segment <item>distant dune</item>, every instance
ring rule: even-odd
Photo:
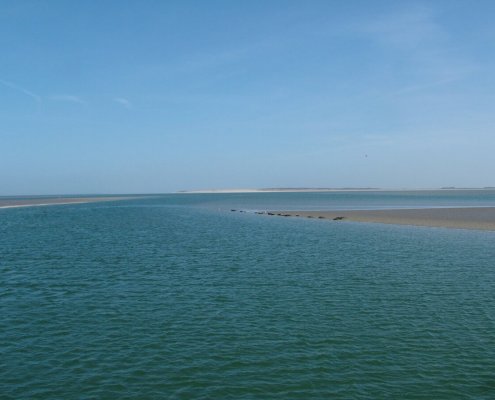
[[[189,190],[182,190],[177,193],[251,193],[274,192],[326,192],[349,191],[431,191],[440,190],[444,191],[453,190],[495,190],[495,187],[469,188],[465,187],[461,188],[450,186],[449,187],[433,188],[387,188],[365,187],[353,187],[317,188],[306,187],[298,188],[267,188],[247,189],[243,188],[237,189],[211,189]]]
[[[193,190],[183,190],[178,193],[249,193],[272,192],[321,192],[344,191],[357,191],[378,190],[382,190],[378,188],[354,188],[351,187],[347,188],[269,188],[247,189],[215,189]]]

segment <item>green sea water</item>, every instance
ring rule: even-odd
[[[495,399],[495,232],[488,232],[270,217],[229,211],[233,209],[323,209],[470,206],[495,205],[494,191],[471,192],[411,192],[200,195],[165,195],[127,201],[0,210],[0,399],[424,399]]]

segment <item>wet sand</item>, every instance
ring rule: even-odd
[[[111,196],[107,197],[42,197],[28,198],[28,197],[16,199],[10,198],[0,198],[0,209],[5,208],[14,208],[20,207],[41,206],[58,205],[69,204],[75,204],[97,202],[114,201],[130,199],[135,197],[128,197]]]
[[[469,208],[442,208],[420,209],[369,210],[339,211],[270,211],[266,213],[270,215],[292,217],[325,219],[337,222],[343,222],[347,221],[390,224],[410,225],[436,227],[483,230],[495,230],[495,207],[471,207]]]

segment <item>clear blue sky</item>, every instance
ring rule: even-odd
[[[0,195],[14,194],[167,192],[184,189],[218,188],[375,186],[384,187],[495,186],[495,1],[484,1],[232,1],[4,1],[0,2]]]

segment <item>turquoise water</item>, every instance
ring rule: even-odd
[[[495,395],[495,232],[488,232],[268,217],[245,213],[231,213],[229,208],[262,209],[370,208],[415,206],[495,205],[494,192],[434,192],[427,194],[387,193],[359,194],[170,195],[129,201],[0,210],[0,399],[199,399],[311,399],[315,398],[358,399],[494,399]]]

